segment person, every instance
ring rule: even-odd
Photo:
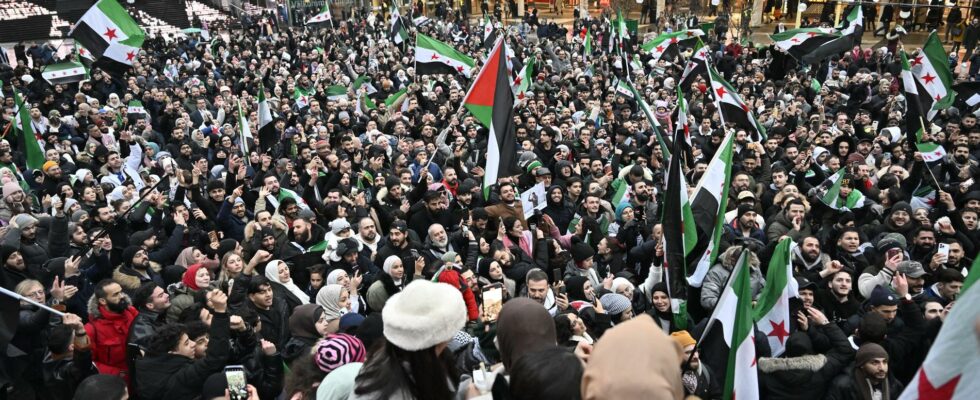
[[[42,375],[47,392],[54,398],[70,398],[75,392],[80,383],[90,376],[97,375],[98,371],[92,362],[91,353],[89,349],[89,339],[79,316],[71,314],[67,314],[62,320],[62,325],[54,327],[48,337],[48,345],[42,367]]]
[[[543,349],[555,347],[557,343],[556,328],[551,316],[538,304],[531,299],[519,298],[507,302],[501,310],[497,322],[497,341],[504,369],[510,371],[512,365],[526,354]]]
[[[721,395],[721,389],[720,380],[713,373],[708,366],[700,362],[699,353],[696,347],[697,343],[687,330],[680,330],[670,334],[671,338],[680,345],[684,352],[684,357],[682,363],[682,380],[684,387],[684,394],[689,395],[698,396],[702,398],[716,397]]]
[[[80,400],[96,398],[111,400],[128,400],[129,394],[126,382],[122,378],[112,375],[96,374],[88,377],[81,381],[72,398],[74,400]]]
[[[339,329],[340,317],[349,312],[350,301],[349,300],[348,289],[338,284],[330,284],[324,286],[316,296],[316,304],[320,306],[324,311],[324,318],[328,325],[327,330],[330,333],[336,333]]]
[[[939,302],[944,307],[955,300],[962,288],[965,278],[960,272],[953,269],[944,269],[939,274],[936,283],[926,289],[924,295],[925,299]]]
[[[466,305],[456,289],[446,284],[419,280],[411,282],[403,291],[391,297],[382,313],[384,328],[383,349],[371,354],[357,376],[351,399],[401,398],[450,399],[460,393],[468,393],[471,384],[469,378],[461,379],[445,346],[466,323]]]
[[[95,292],[89,301],[89,321],[85,326],[85,330],[90,338],[91,344],[92,359],[101,374],[115,375],[128,379],[127,351],[126,346],[129,329],[138,314],[138,310],[132,306],[129,296],[124,293],[121,285],[112,280],[103,280],[96,284]]]
[[[265,274],[272,286],[275,297],[285,300],[287,308],[291,310],[301,305],[309,304],[310,298],[303,290],[299,288],[291,277],[290,267],[285,262],[278,260],[273,260],[266,264]]]
[[[508,385],[511,398],[523,400],[542,399],[581,399],[581,393],[579,387],[584,369],[583,363],[571,352],[555,347],[549,347],[534,351],[530,351],[518,359],[510,368],[511,375]]]
[[[836,378],[829,387],[826,399],[857,399],[866,398],[897,399],[902,392],[903,385],[889,373],[889,357],[887,352],[879,345],[872,343],[866,343],[859,348],[854,357],[853,370]]]
[[[288,328],[288,320],[290,312],[284,299],[275,297],[270,281],[263,276],[257,276],[249,281],[247,289],[248,303],[248,308],[257,315],[260,323],[262,337],[276,345],[277,348],[283,348],[288,341],[291,333]]]

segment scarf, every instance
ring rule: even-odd
[[[181,282],[185,285],[184,286],[194,291],[198,291],[201,289],[196,283],[196,275],[199,270],[203,267],[203,264],[193,264],[186,269],[182,276]]]
[[[320,305],[324,310],[324,314],[327,321],[332,321],[338,319],[348,311],[340,306],[339,304],[341,292],[347,289],[338,284],[327,284],[320,289],[316,296],[316,304]]]
[[[309,304],[310,297],[295,284],[294,280],[290,279],[288,282],[284,282],[279,279],[279,268],[284,267],[288,269],[288,266],[282,260],[271,260],[266,266],[265,271],[265,275],[270,281],[281,285],[300,300],[301,304]]]

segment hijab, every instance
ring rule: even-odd
[[[288,326],[292,336],[296,337],[316,339],[320,337],[315,325],[323,313],[323,309],[319,306],[315,304],[306,304],[295,307],[288,321]]]
[[[391,268],[395,265],[395,263],[400,261],[400,257],[393,255],[385,259],[383,265],[383,269],[384,273],[390,277],[391,272]],[[396,280],[392,277],[392,280],[395,285],[401,285],[404,278],[404,273],[402,279]],[[328,284],[329,282],[329,276],[328,278]]]
[[[591,303],[593,301],[588,299],[584,291],[584,284],[588,282],[588,278],[583,276],[573,276],[565,279],[566,289],[569,301],[582,301]]]
[[[265,269],[265,275],[270,281],[283,286],[291,293],[299,299],[302,304],[308,304],[310,299],[308,295],[296,285],[294,280],[292,278],[287,284],[279,280],[279,267],[280,265],[288,267],[282,260],[272,260],[267,265]]]
[[[338,279],[341,274],[347,272],[342,269],[335,269],[329,273],[326,278],[325,283],[328,284],[338,284]]]
[[[605,331],[601,339],[597,341],[586,366],[581,385],[582,400],[640,398],[659,400],[673,399],[678,400],[683,398],[680,366],[684,358],[680,345],[666,335],[663,331],[648,315],[641,315]],[[623,374],[622,367],[629,364],[633,370],[646,372],[643,374]]]
[[[523,355],[535,351],[557,346],[557,337],[555,325],[548,311],[537,302],[528,298],[521,297],[506,302],[502,308],[497,322],[497,339],[503,365],[508,370]]]
[[[185,285],[184,286],[192,290],[197,291],[202,290],[196,283],[196,275],[199,270],[204,267],[203,264],[194,264],[187,267],[182,276],[181,282]]]
[[[175,262],[175,264],[186,268],[195,262],[193,253],[195,248],[191,245],[190,247],[184,248],[179,254]]]
[[[322,287],[317,294],[316,299],[316,304],[323,308],[327,321],[331,321],[339,318],[348,311],[340,307],[339,303],[340,301],[341,292],[347,289],[342,286],[335,284],[327,284]]]
[[[650,308],[652,312],[656,314],[658,318],[669,322],[673,322],[673,316],[672,311],[669,307],[665,312],[660,312],[652,303],[652,298],[653,294],[657,292],[661,292],[669,296],[667,284],[663,282],[660,282],[652,286],[650,293],[651,301]]]

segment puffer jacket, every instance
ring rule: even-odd
[[[725,251],[719,258],[720,262],[712,267],[707,274],[702,284],[701,305],[707,310],[713,310],[726,284],[734,266],[738,259],[742,248],[739,246],[732,246]],[[765,279],[759,268],[760,261],[754,253],[750,253],[750,281],[753,300],[757,297],[765,284]]]
[[[832,344],[831,350],[826,354],[816,354],[785,358],[773,358],[763,357],[758,360],[760,384],[767,398],[775,400],[782,399],[822,399],[829,384],[852,359],[854,351],[842,330],[835,324],[829,323],[822,326],[814,326],[810,329],[817,329],[828,336]]]
[[[793,239],[793,241],[798,242],[803,238],[812,235],[811,224],[804,218],[802,218],[800,230],[794,229],[792,221],[786,214],[786,210],[778,213],[766,229],[766,235],[769,242],[777,241],[782,235],[787,235]]]
[[[138,313],[137,309],[131,306],[121,313],[112,312],[98,303],[97,296],[93,295],[89,302],[89,321],[85,326],[91,345],[92,358],[100,374],[117,375],[128,379],[127,354],[127,341],[129,328]],[[124,294],[124,298],[129,302],[129,296]]]
[[[167,289],[171,299],[171,305],[166,312],[166,323],[176,323],[183,311],[193,306],[197,297],[201,291],[195,291],[187,287],[182,283],[178,282],[168,286]]]

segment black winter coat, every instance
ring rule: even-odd
[[[853,358],[854,351],[842,330],[836,324],[830,323],[826,325],[810,328],[819,330],[830,338],[833,346],[827,354],[818,354],[787,358],[762,358],[758,361],[760,385],[765,398],[774,400],[781,399],[823,399],[828,385]]]
[[[223,370],[230,352],[229,341],[229,313],[214,313],[210,329],[210,343],[205,358],[198,360],[190,359],[180,355],[166,354],[149,357],[136,361],[136,391],[142,400],[171,400],[194,399],[200,396],[203,384],[209,376]]]

